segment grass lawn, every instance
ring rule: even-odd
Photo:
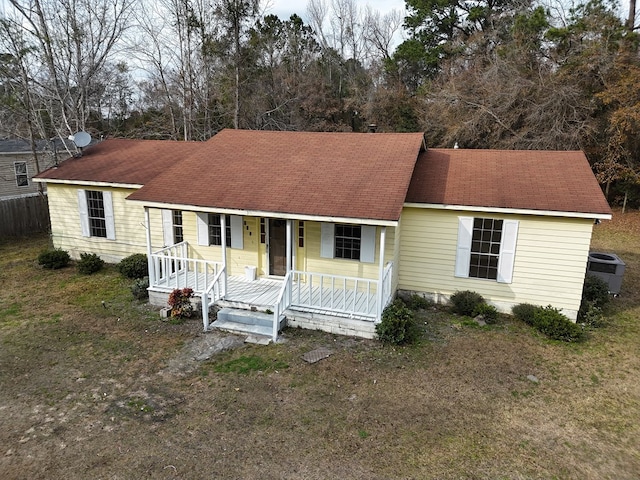
[[[35,259],[48,242],[46,236],[0,243],[0,479],[197,479],[201,478],[278,479],[448,479],[639,479],[640,473],[640,212],[631,212],[595,227],[592,249],[617,252],[627,264],[621,296],[614,301],[605,327],[592,331],[584,344],[565,344],[548,340],[516,319],[504,318],[496,325],[482,327],[434,308],[418,313],[425,337],[416,347],[388,348],[376,342],[301,330],[286,330],[286,343],[264,346],[243,345],[202,362],[187,358],[181,368],[172,368],[185,345],[202,336],[199,319],[176,325],[161,321],[157,312],[132,298],[128,283],[111,266],[94,276],[81,276],[73,266],[53,272],[39,268]],[[303,354],[317,347],[331,348],[333,355],[312,365],[302,361]]]

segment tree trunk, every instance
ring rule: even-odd
[[[630,0],[629,3],[629,13],[626,26],[629,31],[633,31],[635,26],[636,4],[636,0]]]

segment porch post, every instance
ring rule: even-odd
[[[378,300],[377,298],[378,308],[376,322],[380,322],[383,308],[384,296],[383,288],[384,270],[384,257],[385,249],[386,227],[382,225],[380,233],[379,264],[379,276],[377,294]]]
[[[147,250],[148,264],[149,286],[153,286],[155,283],[155,264],[152,257],[152,249],[150,225],[150,217],[149,208],[145,206],[144,208],[145,214],[146,232]]]
[[[288,219],[286,225],[286,270],[288,274],[292,269],[292,254],[293,256],[292,247],[292,228],[293,220]]]
[[[222,261],[224,272],[222,277],[223,283],[223,295],[227,294],[226,293],[227,283],[227,274],[228,276],[227,267],[227,257],[226,228],[226,214],[220,214],[221,234],[221,243],[222,257]]]

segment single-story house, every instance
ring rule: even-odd
[[[332,133],[223,130],[206,142],[185,142],[109,139],[86,149],[82,158],[73,158],[37,177],[48,185],[53,244],[77,257],[83,252],[92,252],[113,263],[132,253],[146,252],[149,258],[150,302],[163,306],[173,288],[191,287],[202,302],[204,328],[209,329],[209,308],[212,304],[267,312],[274,340],[285,319],[291,325],[372,338],[383,309],[398,291],[417,293],[444,303],[455,290],[475,290],[500,310],[508,313],[513,305],[524,302],[557,307],[574,320],[579,307],[594,221],[611,218],[611,211],[582,151],[507,151],[428,148],[422,133]]]

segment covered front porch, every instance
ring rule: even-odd
[[[382,281],[378,280],[291,270],[282,278],[269,277],[255,278],[250,270],[246,275],[227,275],[224,263],[192,258],[188,242],[183,242],[152,253],[149,260],[150,288],[152,298],[161,298],[160,303],[164,304],[166,296],[175,288],[192,288],[195,297],[201,300],[204,331],[210,330],[209,308],[214,305],[266,312],[273,315],[273,328],[270,334],[275,342],[281,322],[289,315],[304,319],[313,316],[313,326],[323,328],[318,324],[319,318],[327,322],[327,316],[375,324],[380,318],[382,310],[392,298],[392,288],[391,284],[393,265],[390,261],[384,268]],[[327,325],[327,331],[337,331],[335,326]],[[154,293],[162,296],[153,297]]]

